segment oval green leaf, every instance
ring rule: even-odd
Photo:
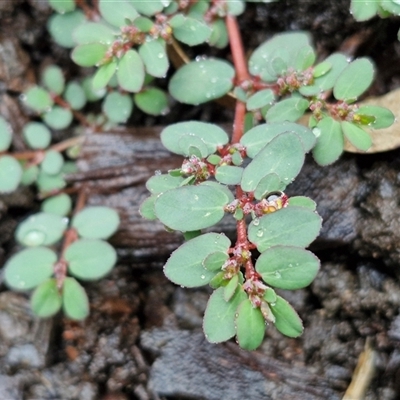
[[[10,287],[17,290],[28,290],[32,289],[49,278],[50,278],[53,273],[53,266],[57,260],[56,254],[50,249],[42,247],[36,247],[23,250],[10,258],[6,263],[4,269],[4,276],[6,284]]]
[[[283,334],[289,337],[296,337],[300,336],[303,332],[303,326],[302,322],[300,318],[296,312],[286,300],[279,296],[278,295],[275,304],[270,304],[272,313],[275,317],[275,325],[278,330]]]
[[[117,231],[120,221],[119,215],[114,209],[103,206],[89,206],[77,213],[72,220],[71,226],[75,228],[81,237],[93,239],[106,239],[113,235]]]
[[[101,16],[110,24],[119,28],[128,25],[127,19],[132,21],[140,15],[138,13],[130,2],[126,0],[116,0],[112,1],[108,0],[100,0],[98,5]]]
[[[60,95],[64,90],[65,84],[65,80],[61,68],[55,65],[49,65],[44,71],[42,76],[42,80],[43,84],[50,92]]]
[[[140,215],[144,218],[150,220],[156,220],[157,216],[155,215],[154,206],[155,201],[157,197],[156,194],[145,199],[141,204],[139,210]]]
[[[54,175],[59,173],[60,172],[64,162],[63,156],[57,151],[53,150],[50,150],[45,153],[45,156],[41,164],[41,168],[43,172],[49,175]]]
[[[80,110],[85,106],[86,102],[86,97],[85,92],[81,85],[76,82],[69,82],[66,87],[64,94],[64,98],[69,104],[73,110]]]
[[[72,201],[70,196],[64,193],[54,196],[50,197],[43,202],[41,206],[41,210],[45,213],[53,214],[61,216],[67,216],[71,210],[72,206]]]
[[[215,179],[221,183],[223,184],[230,185],[236,185],[240,184],[243,172],[243,168],[242,167],[226,165],[222,165],[216,169]]]
[[[294,206],[285,208],[273,213],[265,215],[258,219],[255,225],[254,221],[249,225],[248,232],[249,240],[256,245],[259,251],[263,252],[269,248],[278,245],[302,247],[307,247],[318,235],[321,229],[322,219],[318,214],[307,208]]]
[[[32,309],[35,314],[41,318],[46,318],[50,317],[54,315],[60,310],[62,303],[61,296],[57,287],[57,281],[54,279],[48,279],[40,284],[35,290],[32,295],[30,303]]]
[[[138,93],[134,94],[134,100],[137,107],[147,114],[156,116],[161,115],[166,115],[169,110],[168,103],[168,99],[166,94],[163,90],[156,88],[147,88]]]
[[[146,183],[146,188],[153,194],[159,194],[168,190],[179,187],[184,180],[184,178],[180,176],[173,176],[169,174],[162,174],[158,175],[155,175],[149,178]]]
[[[73,113],[68,109],[57,106],[53,106],[51,110],[45,113],[42,117],[45,123],[50,127],[54,129],[59,130],[67,128],[71,123],[73,119]]]
[[[161,78],[165,76],[167,72],[169,67],[169,63],[167,55],[165,48],[165,42],[158,40],[154,40],[150,41],[147,41],[139,47],[139,54],[143,61],[147,73],[152,76]]]
[[[48,147],[51,141],[51,133],[49,129],[43,124],[38,122],[28,122],[23,128],[23,136],[26,142],[30,148],[35,149],[44,149]]]
[[[0,193],[8,193],[16,190],[21,181],[23,171],[21,166],[19,162],[15,158],[11,156],[6,155],[0,157]]]
[[[63,14],[69,12],[74,11],[76,6],[74,0],[49,0],[49,5],[56,11],[61,14]]]
[[[86,318],[89,314],[89,303],[87,295],[83,287],[73,278],[67,277],[64,281],[62,291],[62,302],[64,313],[70,318],[76,320],[82,320]]]
[[[317,210],[316,209],[316,203],[311,199],[307,197],[303,196],[294,196],[289,198],[289,206],[295,206],[304,207],[312,210],[313,211]]]
[[[111,121],[115,123],[125,123],[130,116],[132,112],[133,108],[133,102],[131,96],[117,92],[109,92],[106,97],[102,105],[103,111],[109,119]]]
[[[210,253],[203,261],[203,267],[210,271],[219,271],[225,262],[229,257],[229,255],[225,252],[219,251],[215,251],[217,252]]]
[[[201,21],[197,19],[190,17],[179,18],[182,14],[178,14],[170,20],[170,25],[173,29],[173,34],[176,39],[190,46],[194,46],[206,42],[209,38],[211,34],[212,30],[208,25]],[[176,19],[178,21],[175,23]]]
[[[280,101],[274,105],[267,111],[266,118],[267,122],[280,122],[285,121],[294,122],[298,120],[304,113],[307,109],[309,105],[309,101],[305,99],[296,97],[293,97]]]
[[[136,51],[131,49],[126,52],[120,60],[119,65],[118,63],[117,77],[120,87],[127,91],[136,93],[141,90],[144,82],[145,76],[145,71],[143,62],[140,56]]]
[[[74,62],[80,66],[87,67],[94,66],[100,63],[103,59],[108,49],[107,45],[100,43],[91,43],[87,44],[79,45],[75,47],[71,54],[71,57]]]
[[[354,18],[358,21],[365,21],[370,19],[376,15],[379,9],[379,5],[380,1],[377,0],[367,1],[351,0],[350,11]]]
[[[86,20],[84,13],[80,10],[76,10],[63,14],[53,14],[49,19],[47,25],[49,31],[56,43],[61,46],[67,48],[71,48],[75,46],[75,42],[73,38],[73,33],[74,29],[78,27],[82,23]]]
[[[259,91],[248,98],[246,105],[247,110],[252,111],[259,109],[267,105],[272,105],[275,100],[275,96],[273,91],[270,89],[265,89],[260,91]]]
[[[393,112],[387,108],[376,106],[365,105],[365,106],[360,106],[356,114],[371,116],[375,118],[373,123],[367,124],[369,128],[377,129],[386,128],[390,126],[394,123],[395,119]]]
[[[24,102],[27,106],[40,113],[45,111],[49,109],[54,103],[50,95],[47,91],[40,87],[35,86],[31,88],[24,94],[23,99]]]
[[[74,276],[83,280],[95,280],[103,277],[109,273],[116,263],[117,257],[115,249],[111,245],[104,241],[95,239],[80,239],[69,246],[65,253],[65,259],[68,263],[68,271]]]
[[[235,75],[235,71],[231,65],[224,61],[216,59],[209,59],[191,62],[180,68],[173,76],[169,84],[169,92],[175,99],[183,103],[197,105],[221,97],[230,91],[233,85],[233,79]]]
[[[254,192],[254,197],[258,200],[262,199],[269,193],[277,191],[281,191],[285,189],[285,184],[281,180],[279,176],[275,173],[271,173],[263,177],[258,184]]]
[[[104,44],[111,45],[116,38],[115,34],[117,30],[114,31],[111,27],[103,23],[99,22],[94,22],[86,21],[77,27],[73,32],[73,37],[76,44],[102,43]]]
[[[347,121],[341,121],[341,127],[345,136],[350,142],[354,146],[359,149],[363,151],[367,151],[372,145],[372,139],[370,135],[360,127],[354,124]]]

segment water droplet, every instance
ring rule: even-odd
[[[201,275],[200,277],[203,281],[205,279],[205,275]]]
[[[269,303],[270,306],[275,307],[276,305],[275,301],[274,303]]]
[[[253,221],[253,225],[256,226],[258,226],[260,222],[259,218],[255,218]]]
[[[274,274],[274,276],[278,279],[282,278],[281,277],[281,276],[280,272],[276,271]]]
[[[315,136],[316,137],[318,138],[320,136],[321,132],[320,128],[315,127],[312,131]]]
[[[211,79],[211,83],[217,83],[218,82],[218,78],[215,78],[215,77]]]
[[[264,233],[263,229],[259,229],[256,234],[257,237],[262,237]]]
[[[162,174],[160,170],[156,170],[154,174],[156,176],[158,176]]]
[[[290,268],[294,267],[293,266],[291,263],[287,266]]]
[[[165,56],[164,55],[163,53],[159,53],[158,56],[159,59],[161,59]]]
[[[20,101],[25,102],[27,100],[27,96],[25,94],[21,94],[19,97]]]
[[[30,246],[38,246],[44,243],[46,239],[46,236],[44,232],[36,230],[32,230],[26,234],[23,241],[25,245]]]

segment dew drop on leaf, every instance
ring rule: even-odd
[[[256,234],[257,237],[262,237],[264,233],[263,229],[259,229]]]
[[[45,242],[46,238],[46,237],[45,233],[35,230],[31,230],[24,238],[24,244],[28,246],[39,246]]]
[[[256,226],[258,226],[260,222],[259,219],[260,218],[255,218],[253,221],[253,225]]]

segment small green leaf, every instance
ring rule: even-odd
[[[144,218],[150,220],[156,220],[157,216],[155,215],[154,206],[155,201],[157,197],[156,194],[145,199],[140,206],[139,211],[140,215]]]
[[[42,76],[42,80],[43,84],[50,92],[60,95],[64,90],[65,84],[65,80],[61,68],[55,65],[49,65],[44,71]]]
[[[45,123],[50,127],[54,129],[59,130],[67,128],[71,123],[73,119],[73,113],[68,109],[57,106],[53,106],[49,111],[45,113],[42,117]]]
[[[319,234],[321,227],[321,217],[316,213],[306,208],[293,206],[282,209],[273,213],[267,214],[258,219],[256,223],[252,222],[249,226],[248,231],[249,240],[256,245],[258,250],[262,252],[273,246],[282,245],[286,246],[307,247]]]
[[[93,78],[92,83],[93,90],[97,91],[102,89],[105,88],[114,74],[116,70],[117,66],[117,62],[116,61],[112,61],[112,62],[104,64],[97,70]]]
[[[242,302],[238,308],[235,323],[236,323],[237,339],[240,347],[249,351],[254,350],[261,345],[265,334],[265,321],[260,309],[253,306],[250,300],[247,299]]]
[[[236,331],[235,328],[235,316],[238,307],[247,297],[246,293],[241,288],[237,288],[235,295],[227,302],[224,298],[224,288],[220,287],[213,293],[208,301],[203,322],[203,330],[208,341],[212,343],[219,343],[228,340],[234,336]]]
[[[224,292],[224,300],[228,302],[229,302],[232,297],[235,293],[239,283],[239,278],[238,273],[231,278],[225,287]]]
[[[241,183],[242,189],[247,192],[255,191],[262,178],[271,173],[276,173],[284,184],[288,184],[296,177],[304,163],[304,152],[302,143],[299,137],[293,132],[286,132],[277,136],[268,143],[256,156],[244,170]]]
[[[190,17],[184,17],[182,21],[182,14],[177,14],[169,21],[170,25],[173,29],[173,34],[176,39],[190,46],[194,46],[206,42],[209,38],[211,34],[211,28],[203,22],[197,19]]]
[[[68,263],[68,271],[74,276],[83,280],[95,280],[103,277],[109,273],[116,263],[117,257],[115,249],[108,243],[102,240],[92,239],[79,239],[67,248],[65,255],[65,259]]]
[[[315,79],[324,75],[332,69],[332,65],[331,63],[327,61],[323,61],[315,66],[313,70],[313,75]]]
[[[86,318],[89,314],[89,303],[87,295],[83,287],[73,278],[67,277],[64,281],[62,291],[62,302],[64,313],[70,318],[76,320],[82,320]]]
[[[53,272],[53,266],[57,260],[56,254],[50,249],[42,247],[24,249],[10,258],[6,263],[4,267],[4,276],[6,284],[10,287],[17,290],[28,290],[32,289],[52,276]]]
[[[351,0],[350,12],[357,21],[365,21],[370,19],[376,15],[378,11],[380,0],[359,1],[361,0]]]
[[[354,61],[344,69],[338,78],[334,86],[333,91],[334,97],[339,100],[346,100],[350,101],[356,99],[368,89],[372,82],[374,77],[374,68],[372,63],[367,58],[362,58]]]
[[[136,106],[147,114],[156,116],[160,115],[165,115],[169,112],[168,103],[168,99],[166,94],[163,90],[156,88],[147,88],[138,93],[134,94],[134,99]]]
[[[49,5],[56,11],[61,14],[63,14],[69,12],[74,11],[76,6],[74,0],[49,0]]]
[[[201,183],[200,182],[200,186],[210,186],[215,189],[213,190],[217,190],[223,194],[224,194],[226,201],[226,203],[229,203],[233,201],[235,197],[234,196],[231,190],[225,185],[221,185],[220,183],[213,181],[208,180]]]
[[[331,164],[339,158],[343,151],[344,145],[344,141],[340,123],[334,120],[330,117],[326,117],[319,121],[313,131],[317,137],[317,143],[313,149],[312,153],[315,160],[318,164],[323,166]]]
[[[368,127],[376,129],[386,128],[390,126],[394,123],[395,119],[394,115],[391,110],[383,107],[365,105],[358,108],[357,114],[370,116],[374,117],[374,122],[368,124]]]
[[[208,42],[211,46],[221,49],[225,48],[228,45],[229,41],[228,34],[226,26],[225,21],[221,19],[217,19],[219,20],[214,21],[211,25],[212,32]]]
[[[66,182],[64,179],[64,175],[65,174],[61,173],[54,175],[49,175],[42,171],[40,171],[38,176],[37,179],[37,184],[40,192],[50,192],[50,191],[64,188],[66,186]]]
[[[50,317],[54,315],[60,310],[62,302],[60,293],[57,287],[57,281],[54,279],[48,279],[40,284],[35,290],[32,295],[31,300],[31,307],[34,313],[41,318],[46,318]]]
[[[262,278],[268,285],[283,289],[293,290],[302,288],[307,286],[313,281],[319,270],[319,261],[314,254],[301,248],[288,246],[275,246],[268,249],[259,256],[256,263],[256,271],[261,274]]]
[[[72,201],[70,196],[64,193],[62,193],[55,196],[49,198],[44,201],[41,206],[41,209],[44,213],[53,214],[61,216],[67,216],[71,210],[72,205]]]
[[[199,185],[197,186],[187,186],[169,190],[159,195],[155,203],[155,213],[162,223],[171,229],[183,231],[193,231],[209,227],[220,221],[224,215],[224,207],[227,203],[226,195],[210,186]]]
[[[105,56],[108,49],[108,47],[106,44],[98,43],[89,43],[85,44],[79,45],[75,47],[71,54],[71,57],[74,62],[80,66],[85,67],[95,66],[101,62]]]
[[[169,67],[169,63],[165,47],[165,42],[158,40],[153,40],[151,41],[147,41],[139,47],[139,54],[143,61],[147,73],[155,77],[159,77],[160,78],[165,77]]]
[[[118,213],[114,209],[103,206],[89,206],[80,211],[73,217],[71,225],[75,228],[81,237],[92,239],[107,239],[113,235],[117,231],[120,221]]]
[[[170,125],[161,132],[161,140],[164,146],[169,150],[174,153],[186,156],[187,155],[182,149],[180,145],[180,138],[184,135],[190,135],[198,137],[206,143],[209,154],[213,154],[217,149],[217,147],[222,146],[228,143],[229,137],[223,129],[216,125],[198,121],[190,121],[188,122],[181,122]]]
[[[127,94],[122,94],[118,92],[109,92],[106,97],[102,105],[103,111],[109,119],[111,121],[115,123],[125,123],[130,116],[132,112],[133,108],[133,102],[131,97]]]
[[[11,156],[6,155],[4,156],[0,156],[0,193],[7,193],[12,192],[16,190],[21,180],[23,171],[21,166],[19,162],[15,158]]]
[[[16,231],[15,236],[18,242],[26,246],[30,246],[34,247],[44,245],[52,245],[61,239],[65,230],[67,227],[68,220],[58,215],[51,214],[40,212],[29,217],[19,224]]]
[[[88,101],[93,102],[103,98],[106,93],[106,89],[105,88],[99,89],[94,89],[93,86],[93,77],[89,77],[85,79],[84,79],[82,83],[82,87],[85,93],[85,95]]]
[[[306,152],[310,151],[315,144],[316,140],[315,136],[310,129],[301,125],[291,122],[284,122],[261,124],[251,129],[241,138],[240,143],[246,147],[246,153],[250,158],[254,158],[264,147],[268,143],[279,134],[290,131],[295,133],[299,136],[304,148],[305,153]]]
[[[267,111],[266,118],[267,122],[276,122],[287,121],[294,122],[298,120],[302,116],[309,106],[309,102],[305,99],[296,97],[285,99],[280,101],[274,105]]]
[[[133,6],[130,1],[124,0],[99,0],[99,5],[98,3],[100,13],[104,20],[110,24],[119,28],[128,25],[126,21],[127,19],[131,21],[135,20],[139,15]]]
[[[152,16],[162,11],[164,8],[170,1],[158,0],[147,1],[139,0],[130,0],[130,1],[138,12],[141,14],[147,15],[148,16]]]
[[[345,136],[350,142],[352,145],[361,150],[366,151],[372,146],[372,141],[371,136],[360,127],[352,123],[345,121],[341,121],[341,127]]]
[[[23,98],[26,105],[36,111],[40,113],[45,111],[49,109],[54,103],[50,95],[47,91],[40,87],[36,86],[29,89],[25,94]]]
[[[0,116],[0,152],[5,151],[7,151],[11,144],[12,140],[12,133],[13,135],[12,129],[10,125],[4,118]]]
[[[275,303],[277,298],[276,292],[271,288],[267,288],[264,293],[263,299],[267,302],[270,303]]]
[[[204,260],[211,254],[217,252],[222,252],[227,253],[231,241],[224,235],[215,233],[207,233],[189,240],[183,244],[176,250],[170,256],[164,267],[164,272],[168,279],[177,284],[189,287],[198,287],[208,284],[212,278],[216,275],[215,271],[207,270],[203,265]]]
[[[233,85],[233,80],[235,72],[232,66],[224,61],[216,59],[207,59],[189,63],[180,68],[172,77],[169,84],[169,93],[177,100],[186,104],[197,105],[221,97],[230,91]]]
[[[64,98],[69,104],[73,110],[80,110],[85,106],[86,102],[86,97],[85,92],[81,85],[76,82],[69,82],[66,87],[64,94]]]
[[[62,14],[53,14],[49,19],[47,25],[49,31],[56,43],[61,46],[67,48],[71,48],[75,46],[75,43],[73,37],[73,33],[74,29],[78,27],[82,23],[86,20],[84,13],[80,10],[76,10],[74,11]]]
[[[35,149],[44,149],[48,147],[51,141],[51,133],[49,129],[43,124],[38,122],[28,122],[23,128],[23,136],[26,142],[30,148]]]
[[[247,110],[251,111],[259,109],[267,105],[272,105],[275,100],[275,96],[273,91],[270,89],[266,89],[259,91],[254,94],[247,99],[246,106]]]
[[[216,180],[223,184],[230,185],[236,185],[240,184],[243,172],[243,168],[241,167],[226,165],[224,165],[217,168],[215,176]]]
[[[303,196],[294,196],[289,198],[289,206],[295,206],[304,207],[310,209],[314,211],[316,210],[316,203],[311,199],[307,197]]]
[[[300,71],[298,72],[304,71],[308,68],[312,66],[315,62],[316,56],[314,49],[309,45],[307,46],[303,46],[299,51],[296,56],[296,60],[295,58],[294,63],[295,70]]]
[[[275,318],[275,325],[278,330],[283,334],[289,337],[296,337],[300,336],[303,332],[303,325],[301,320],[296,311],[292,308],[288,302],[278,295],[275,304],[271,304],[271,310]]]
[[[150,33],[152,29],[154,26],[154,22],[149,18],[141,16],[140,16],[133,21],[133,25],[139,29],[142,32],[146,33]]]
[[[45,153],[45,156],[41,164],[41,168],[43,172],[50,175],[54,175],[59,173],[60,172],[63,165],[64,160],[61,154],[57,151],[53,150],[50,150]]]
[[[184,178],[180,176],[172,176],[169,174],[161,174],[159,175],[155,175],[149,178],[146,184],[146,188],[153,194],[159,194],[167,190],[179,187],[182,182],[183,182]]]
[[[400,15],[400,5],[397,0],[391,0],[387,1],[380,1],[380,7],[384,10],[388,11],[391,14],[396,15]]]
[[[114,31],[111,27],[101,22],[94,22],[86,21],[73,30],[73,37],[75,42],[79,45],[83,44],[96,43],[101,43],[111,45],[116,38],[115,34],[117,30]]]
[[[23,170],[23,172],[21,180],[21,184],[27,186],[31,184],[37,180],[39,172],[39,168],[35,165],[33,166],[31,166]]]
[[[118,63],[117,77],[120,87],[127,91],[132,92],[139,92],[142,88],[144,81],[145,77],[145,73],[144,66],[142,59],[136,51],[131,49],[126,52],[120,60],[119,65]]]
[[[277,191],[281,191],[285,189],[285,185],[281,180],[279,176],[275,173],[270,173],[272,174],[268,174],[261,179],[254,192],[254,196],[257,200],[261,200],[262,199],[269,193]]]
[[[229,257],[229,255],[225,252],[219,251],[209,254],[203,261],[203,267],[210,271],[219,271],[225,262]]]

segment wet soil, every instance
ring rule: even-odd
[[[303,400],[342,399],[367,341],[372,350],[373,380],[367,384],[366,400],[394,400],[400,398],[400,250],[400,204],[400,150],[372,155],[347,154],[333,166],[321,169],[310,159],[287,193],[307,195],[316,200],[324,225],[320,237],[311,247],[322,260],[321,271],[310,287],[293,292],[281,291],[304,319],[305,331],[300,339],[285,338],[272,327],[268,327],[265,341],[259,350],[251,353],[240,350],[234,342],[218,345],[207,344],[201,330],[202,318],[210,290],[206,288],[183,289],[172,284],[162,274],[162,264],[180,241],[179,236],[165,232],[162,226],[141,220],[136,209],[145,195],[144,181],[158,169],[165,170],[179,164],[179,160],[162,149],[158,140],[159,129],[151,126],[175,122],[182,118],[228,122],[233,112],[214,104],[202,107],[190,107],[174,104],[170,114],[162,119],[135,114],[126,129],[88,136],[79,162],[80,172],[70,177],[72,185],[88,184],[92,188],[89,204],[106,204],[117,208],[123,220],[120,230],[112,239],[120,255],[118,266],[103,280],[85,285],[91,302],[91,316],[81,324],[60,317],[40,321],[31,314],[28,296],[7,290],[0,272],[0,399],[11,400],[96,400],[156,400],[160,399],[229,400],[244,399]],[[377,77],[368,94],[380,95],[400,86],[399,67],[400,45],[397,40],[398,18],[376,19],[362,24],[356,23],[348,12],[349,1],[332,2],[283,0],[270,4],[250,4],[241,22],[247,48],[251,49],[276,32],[303,29],[311,31],[320,58],[340,49],[350,56],[369,56],[377,63]],[[27,117],[18,100],[19,93],[37,79],[40,69],[48,62],[60,63],[70,79],[83,74],[68,60],[68,52],[53,45],[46,31],[45,24],[50,11],[45,2],[39,0],[0,2],[0,113],[10,121],[17,132],[13,148],[23,149],[18,133]],[[0,265],[17,249],[12,233],[19,221],[39,208],[34,191],[26,188],[0,198]],[[223,227],[230,233],[232,226],[228,221]],[[108,193],[98,193],[107,185]],[[202,55],[206,48],[194,50]],[[70,134],[62,131],[59,137]]]

